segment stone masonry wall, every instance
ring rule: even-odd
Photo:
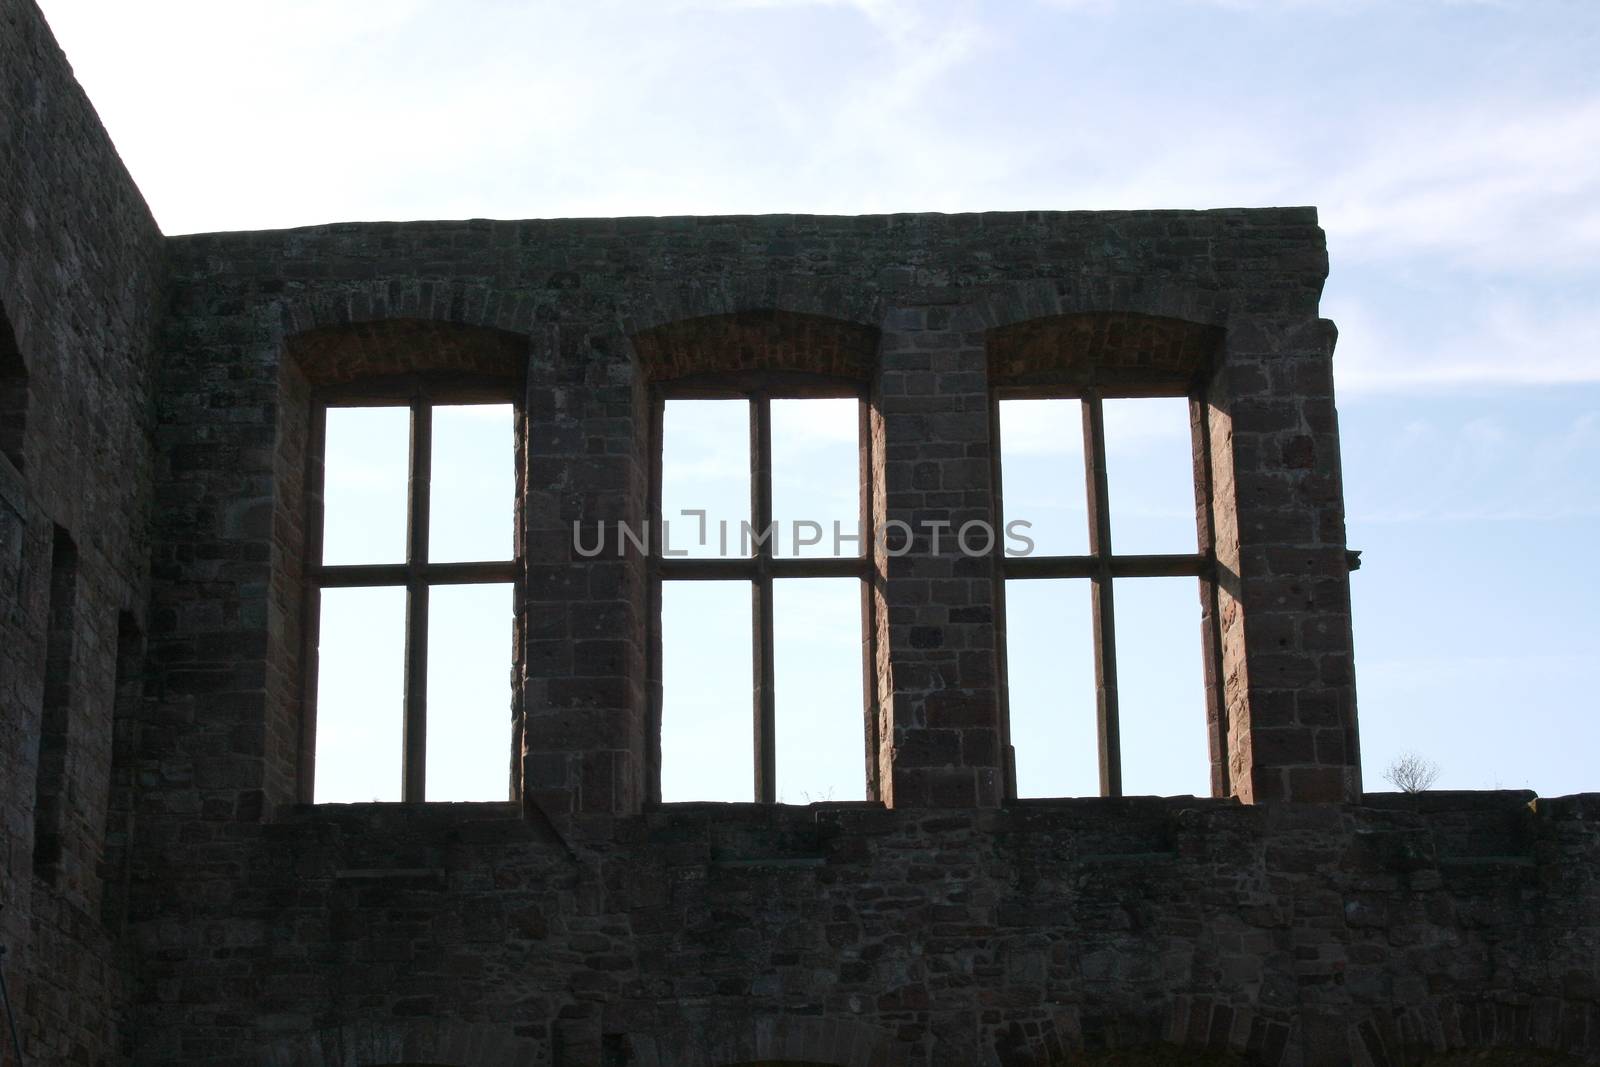
[[[147,725],[132,908],[140,973],[136,1061],[167,1063],[1017,1063],[1071,1062],[1076,1053],[1164,1043],[1267,1064],[1417,1063],[1433,1051],[1513,1046],[1595,1055],[1593,800],[1494,795],[1348,805],[1360,797],[1329,326],[1315,312],[1326,261],[1312,211],[1252,211],[802,218],[660,219],[354,225],[173,240],[173,312],[166,325],[155,602],[149,671],[162,697]],[[1091,316],[1183,324],[1152,336],[1221,339],[1199,401],[1209,438],[1227,748],[1213,780],[1239,800],[1005,802],[990,562],[935,555],[927,546],[881,565],[875,580],[880,804],[829,808],[652,807],[647,588],[639,559],[578,556],[570,526],[647,514],[649,371],[679,336],[804,359],[751,324],[829,319],[839,337],[874,330],[872,453],[878,517],[960,522],[991,514],[990,339],[1007,326]],[[487,332],[526,342],[520,805],[300,807],[271,737],[292,714],[269,680],[292,615],[270,605],[295,549],[297,478],[278,457],[306,396],[281,384],[284,355],[300,337],[390,321]],[[271,498],[274,524],[239,518]]]
[[[9,950],[4,969],[34,1063],[105,1063],[117,1054],[127,977],[106,889],[119,884],[125,819],[130,720],[137,703],[148,587],[154,328],[160,310],[161,236],[36,8],[27,0],[0,0],[0,379],[0,645],[0,940]],[[114,722],[121,707],[121,766],[113,767]]]
[[[202,235],[173,240],[174,304],[168,325],[157,600],[176,624],[154,637],[165,692],[187,710],[167,716],[157,746],[168,767],[189,766],[185,805],[248,814],[294,799],[291,777],[259,734],[283,712],[274,673],[291,622],[273,623],[267,595],[297,547],[239,516],[271,498],[281,516],[299,507],[292,477],[274,473],[271,457],[289,423],[279,376],[287,344],[308,332],[412,321],[498,331],[527,344],[524,635],[547,649],[589,641],[590,656],[524,660],[521,790],[552,814],[637,811],[651,794],[648,595],[637,558],[581,558],[572,548],[571,525],[643,520],[651,465],[645,388],[667,338],[693,337],[743,353],[755,368],[776,348],[743,326],[755,312],[806,325],[828,354],[866,329],[879,339],[871,375],[876,517],[893,522],[961,524],[994,517],[989,380],[992,338],[1014,324],[1102,316],[1109,330],[1131,321],[1188,324],[1167,335],[1220,343],[1209,388],[1219,560],[1224,560],[1223,663],[1231,742],[1213,777],[1245,800],[1338,800],[1358,797],[1349,628],[1345,553],[1331,390],[1295,394],[1294,383],[1330,366],[1329,333],[1316,311],[1327,259],[1310,209],[1188,212],[582,220],[346,225],[273,233]],[[935,554],[923,533],[910,555],[877,561],[878,794],[892,805],[995,806],[1006,791],[992,561]],[[1234,406],[1252,419],[1235,438]],[[1245,620],[1254,620],[1264,640],[1246,641]],[[1305,582],[1326,594],[1298,598]]]
[[[1497,1050],[1488,1063],[1599,1062],[1600,796],[1537,802],[1525,793],[1372,796],[1366,806],[1264,805],[1186,798],[1040,802],[987,811],[830,806],[680,805],[642,816],[588,821],[572,852],[509,805],[324,806],[234,828],[228,840],[182,850],[158,868],[163,890],[139,925],[145,979],[134,1062],[285,1067],[398,1063],[708,1067],[761,1061],[841,1065],[1176,1063],[1323,1065],[1419,1065],[1448,1050]],[[1095,1055],[1169,1047],[1166,1059],[1096,1059]]]
[[[1267,1064],[1276,1067],[1600,1063],[1600,798],[1496,794],[1362,795],[1330,324],[1317,316],[1327,254],[1313,209],[359,224],[162,239],[31,0],[0,0],[0,944],[29,1062],[240,1067],[876,1065]],[[924,535],[909,554],[871,561],[872,802],[803,806],[658,804],[650,572],[639,555],[579,555],[572,527],[650,518],[652,382],[662,376],[750,369],[838,372],[869,389],[871,512],[880,520],[960,524],[995,514],[991,387],[1105,380],[1191,395],[1202,541],[1216,551],[1210,657],[1213,797],[1010,801],[995,561],[935,552]],[[305,799],[301,648],[309,411],[315,383],[356,379],[403,357],[407,371],[526,366],[517,449],[520,563],[509,804],[312,805]]]

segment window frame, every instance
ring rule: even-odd
[[[650,388],[649,470],[647,586],[649,591],[650,663],[649,737],[652,803],[659,805],[662,763],[660,747],[664,697],[662,681],[662,586],[665,581],[743,580],[752,583],[753,803],[777,804],[775,647],[773,594],[775,580],[794,578],[852,577],[860,580],[863,696],[863,751],[867,802],[879,799],[878,756],[877,632],[874,588],[877,571],[871,519],[875,497],[869,383],[850,378],[810,372],[761,371],[704,374],[653,382]],[[749,402],[750,440],[750,519],[753,531],[767,530],[772,521],[771,401],[794,399],[853,399],[857,400],[858,520],[862,541],[858,556],[774,556],[770,538],[757,543],[754,556],[733,558],[665,556],[662,520],[662,479],[665,407],[668,400],[741,399]]]
[[[512,554],[510,560],[447,562],[428,562],[431,506],[432,417],[434,406],[510,404],[513,412],[513,468],[519,468],[524,448],[522,383],[504,377],[446,372],[414,372],[313,387],[306,455],[306,543],[303,571],[299,800],[315,804],[315,786],[321,592],[333,588],[405,587],[406,592],[401,799],[385,803],[426,804],[428,619],[430,588],[441,585],[510,584],[512,591],[514,620],[521,617],[523,560],[522,479],[514,478]],[[396,564],[327,564],[323,562],[326,427],[328,408],[405,407],[409,409],[409,448],[407,466],[406,560]],[[521,662],[520,628],[514,630],[511,669]],[[517,778],[509,769],[517,754],[508,750],[508,796]],[[512,685],[510,713],[515,721],[520,695]]]
[[[1057,399],[1081,401],[1089,551],[1086,555],[1007,556],[1004,537],[994,539],[997,652],[1006,753],[1012,753],[1005,585],[1009,579],[1089,579],[1091,586],[1100,797],[1123,797],[1115,628],[1114,579],[1149,577],[1194,577],[1200,582],[1204,708],[1208,716],[1212,795],[1226,795],[1228,756],[1228,729],[1222,669],[1211,440],[1206,391],[1203,384],[1107,386],[1090,381],[1082,384],[993,386],[990,401],[994,511],[999,529],[1005,529],[1000,403],[1016,399]],[[1103,401],[1110,399],[1187,398],[1188,402],[1197,524],[1197,548],[1194,553],[1116,554],[1111,537]],[[1007,758],[1007,800],[1018,800],[1014,758]]]

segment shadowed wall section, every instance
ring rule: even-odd
[[[990,385],[996,388],[1050,387],[1099,387],[1117,395],[1137,396],[1151,391],[1165,395],[1194,381],[1214,366],[1224,331],[1218,326],[1172,318],[1130,313],[1089,312],[1023,320],[991,331],[987,344]]]
[[[6,979],[29,1063],[110,1063],[123,1054],[128,1032],[129,946],[100,922],[108,887],[124,881],[123,853],[106,854],[105,832],[110,796],[119,619],[145,620],[150,605],[159,321],[165,311],[164,244],[152,218],[32,0],[0,0],[0,578],[0,935]],[[10,1044],[0,1021],[0,1061],[10,1065]]]
[[[768,309],[758,309],[693,318],[638,331],[630,338],[640,366],[650,381],[665,381],[707,375],[739,373],[812,373],[862,381],[869,379],[877,358],[878,330],[872,327],[811,314]]]

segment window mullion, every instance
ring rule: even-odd
[[[304,563],[305,593],[302,609],[301,719],[300,723],[298,796],[302,803],[314,803],[317,723],[321,597],[321,587],[318,577],[323,566],[324,547],[327,404],[321,400],[314,400],[311,407],[306,475],[307,523],[307,546]]]
[[[873,521],[874,500],[871,411],[867,395],[863,392],[858,398],[858,532],[861,537],[861,551],[865,561],[860,586],[860,609],[862,640],[862,669],[864,769],[867,784],[866,797],[870,800],[879,800],[881,791],[878,770],[880,748],[876,659],[877,635],[871,575],[876,553],[875,525]]]
[[[663,608],[662,569],[662,491],[666,397],[656,388],[651,391],[648,436],[649,477],[647,506],[648,578],[646,585],[648,599],[646,654],[648,658],[649,718],[646,740],[649,765],[649,799],[656,804],[661,802],[662,741],[664,696],[662,614]]]
[[[411,408],[410,480],[408,509],[407,620],[405,662],[403,772],[402,800],[409,802],[425,801],[426,764],[427,656],[429,593],[425,578],[429,550],[432,413],[427,397],[413,397]]]
[[[1084,396],[1084,452],[1086,456],[1090,551],[1097,565],[1092,579],[1094,636],[1101,793],[1106,796],[1121,796],[1122,785],[1112,572],[1111,563],[1112,553],[1103,403],[1098,390],[1091,390]]]
[[[756,572],[753,594],[756,621],[754,678],[755,686],[754,712],[755,796],[759,802],[776,803],[775,710],[775,653],[772,562],[772,540],[762,535],[769,531],[772,519],[772,475],[770,398],[763,392],[752,397],[751,406],[752,522],[758,533]]]
[[[1215,797],[1227,796],[1231,793],[1228,716],[1225,696],[1220,607],[1218,599],[1219,576],[1216,564],[1216,533],[1213,505],[1214,476],[1211,443],[1209,409],[1203,388],[1197,387],[1190,399],[1191,435],[1195,456],[1196,499],[1199,522],[1200,551],[1207,565],[1200,582],[1201,604],[1207,623],[1204,635],[1204,666],[1211,719],[1212,792]]]
[[[1003,533],[1006,528],[1001,430],[1001,400],[997,393],[991,392],[989,400],[992,519],[996,531],[992,546],[993,571],[992,576],[993,611],[997,675],[1001,682],[998,688],[1000,719],[1000,752],[1003,782],[1003,796],[1008,802],[1018,796],[1014,753],[1011,738],[1011,716],[1007,635],[1006,585],[1008,561]]]

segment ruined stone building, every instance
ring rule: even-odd
[[[1328,258],[1312,208],[843,217],[710,217],[352,224],[164,238],[31,0],[0,1],[0,944],[26,1063],[323,1067],[420,1063],[458,1067],[1185,1063],[1294,1065],[1600,1062],[1600,796],[1363,792],[1330,324],[1317,313]],[[807,562],[759,556],[727,563],[762,603],[776,578],[803,572],[858,578],[863,590],[862,802],[774,803],[771,642],[754,636],[755,784],[749,804],[662,803],[660,586],[719,565],[666,558],[619,535],[660,508],[660,402],[668,395],[810,396],[860,397],[862,513],[913,530],[909,549]],[[322,590],[364,584],[411,590],[413,637],[432,584],[509,582],[516,614],[507,746],[487,758],[506,777],[503,801],[425,802],[424,704],[407,701],[404,796],[385,803],[314,804],[316,628]],[[1015,558],[933,549],[928,524],[1000,520],[995,404],[1014,395],[1082,398],[1092,457],[1102,398],[1188,397],[1194,446],[1195,552],[1121,556],[1101,537],[1086,555]],[[330,406],[390,402],[426,418],[434,403],[486,397],[515,406],[515,549],[506,561],[430,565],[425,550],[387,568],[326,567],[320,555],[322,427]],[[1009,715],[1003,578],[1081,578],[1096,589],[1102,797],[1018,797]],[[1192,711],[1210,738],[1210,797],[1121,796],[1111,580],[1144,574],[1186,575],[1202,591],[1193,634],[1206,674]]]

